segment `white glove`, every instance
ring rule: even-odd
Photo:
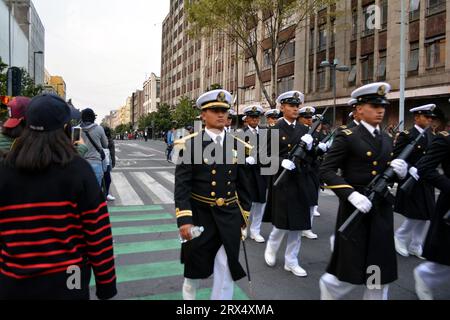
[[[323,143],[319,143],[318,148],[324,152],[325,154],[328,150],[328,144]]]
[[[294,170],[296,167],[296,166],[292,161],[285,159],[284,161],[283,159],[282,166],[283,168],[290,171]]]
[[[391,166],[394,170],[398,177],[403,180],[407,175],[408,171],[408,164],[403,160],[400,159],[396,159],[392,161]]]
[[[369,213],[372,208],[372,202],[365,196],[355,191],[348,197],[348,201],[357,209],[361,212],[364,213]]]
[[[314,139],[311,135],[307,134],[305,135],[301,138],[302,141],[306,143],[307,147],[307,150],[310,151],[312,149],[313,145]]]
[[[255,165],[256,163],[256,161],[253,157],[249,156],[251,157],[247,157],[246,160],[246,164],[251,165]]]
[[[421,180],[420,179],[420,175],[419,177],[418,171],[416,167],[411,167],[409,171],[409,174],[417,181]]]

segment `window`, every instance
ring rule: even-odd
[[[317,91],[321,91],[325,89],[325,74],[326,76],[325,68],[319,68],[317,72],[316,86],[317,90]]]
[[[282,78],[278,80],[278,87],[277,89],[279,94],[284,93],[290,91],[292,91],[294,86],[294,78],[291,76],[289,77]]]
[[[414,21],[419,19],[420,17],[420,0],[410,0],[410,6],[409,17],[410,21]]]
[[[417,42],[410,44],[410,50],[409,57],[408,72],[411,73],[416,73],[416,75],[419,68],[419,43]]]
[[[374,62],[374,58],[373,54],[371,54],[361,58],[362,62],[361,67],[361,81],[363,85],[368,84],[372,82],[373,80]]]
[[[356,85],[357,67],[356,59],[354,58],[352,59],[351,60],[351,70],[348,78],[348,82],[350,86],[354,86]]]
[[[270,80],[269,82],[264,83],[264,88],[265,88],[267,93],[269,96],[270,98],[272,95],[272,88]],[[263,91],[261,91],[262,100],[263,99],[265,99],[265,97],[263,93]]]
[[[270,50],[266,50],[265,52],[264,50],[263,65],[263,70],[270,69],[272,65],[271,58]]]
[[[369,5],[363,8],[363,12],[362,31],[362,37],[374,34],[374,28],[370,28],[368,24],[369,22],[373,21],[373,10],[372,8],[373,4],[371,5]]]
[[[245,75],[249,75],[254,73],[255,71],[255,65],[253,59],[249,59],[245,61]]]
[[[378,81],[385,81],[386,79],[386,51],[380,51],[379,56],[379,60],[377,73],[377,77]]]
[[[327,35],[326,24],[322,24],[324,25],[319,26],[319,33],[318,50],[319,52],[325,50],[327,45]]]
[[[355,40],[357,36],[358,18],[357,12],[355,9],[352,13],[352,40]]]
[[[444,36],[435,38],[425,41],[426,51],[427,68],[436,68],[444,66],[445,62],[445,45],[446,41]]]
[[[315,33],[315,29],[310,29],[309,46],[311,55],[314,51],[315,46],[314,41]]]
[[[446,7],[446,1],[444,0],[427,0],[427,15],[430,15],[444,11],[445,11]]]
[[[288,43],[287,43],[283,50],[280,54],[279,63],[281,65],[292,61],[295,60],[295,40],[292,40]]]
[[[336,26],[334,18],[332,21],[331,19],[331,32],[330,47],[334,47],[335,46],[336,32]]]
[[[245,91],[245,103],[250,103],[255,101],[255,91],[254,87],[253,87],[246,90]]]
[[[382,0],[380,4],[381,8],[381,30],[385,30],[387,29],[388,15],[388,1],[386,0]]]
[[[314,70],[309,70],[309,75],[308,92],[310,93],[314,91]]]

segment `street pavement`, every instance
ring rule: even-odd
[[[113,229],[114,243],[118,281],[118,296],[114,299],[147,300],[178,300],[182,298],[183,268],[179,261],[180,251],[173,199],[175,166],[165,160],[165,143],[158,141],[116,141],[117,163],[112,175],[113,182],[111,192],[116,197],[116,201],[108,203]],[[319,280],[326,268],[331,255],[329,238],[334,231],[338,200],[331,192],[323,192],[320,198],[320,211],[322,216],[315,219],[313,231],[319,235],[319,240],[308,240],[303,238],[300,259],[301,266],[308,272],[308,278],[299,278],[284,270],[284,243],[278,254],[277,265],[272,269],[264,263],[264,244],[258,244],[251,240],[246,241],[247,250],[252,280],[251,287],[245,278],[236,284],[234,300],[316,300],[320,299]],[[405,258],[398,256],[399,278],[390,288],[390,300],[417,300],[414,290],[413,269],[423,261],[413,257]],[[197,299],[209,299],[213,279],[202,281]],[[436,299],[450,299],[450,287],[436,293]],[[346,299],[360,299],[363,293],[362,288],[357,288]],[[264,224],[262,230],[262,234],[267,240],[272,225]],[[395,219],[396,227],[399,227],[403,220],[400,216],[396,215]],[[245,269],[244,253],[241,247],[241,262]]]

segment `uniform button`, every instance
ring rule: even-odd
[[[213,191],[211,194],[212,197],[215,197],[216,195],[215,191],[214,193]]]
[[[419,149],[423,148],[419,145],[418,148]]]
[[[391,164],[391,162],[387,162],[387,165],[390,166]]]
[[[377,171],[373,171],[372,174],[373,176],[377,176],[378,172],[377,174]]]
[[[231,196],[231,192],[228,192],[227,195],[230,196]]]
[[[373,153],[370,151],[368,151],[367,154],[368,157],[372,157]]]
[[[378,162],[376,161],[374,161],[373,164],[374,166],[378,166]]]
[[[286,137],[282,137],[282,140],[285,141],[286,139]]]
[[[394,154],[393,152],[389,155],[391,155],[391,157],[395,155]]]
[[[210,161],[209,160],[205,158],[204,161],[205,165],[206,164]]]
[[[213,188],[214,187],[218,186],[217,185],[217,184],[214,180],[212,183]]]
[[[231,184],[231,182],[228,182],[228,186],[232,185]]]
[[[289,143],[288,148],[291,148],[293,146],[290,144]]]
[[[216,169],[215,171],[214,169],[212,172],[213,175],[216,175],[217,173]]]
[[[231,169],[228,173],[231,175],[232,173]]]

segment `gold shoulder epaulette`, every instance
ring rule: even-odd
[[[404,134],[409,135],[410,133],[408,130],[404,130],[403,132]]]
[[[354,133],[350,130],[349,129],[341,131],[346,134],[348,136],[352,135]]]
[[[174,145],[179,148],[184,148],[185,145],[187,141],[193,138],[194,138],[199,135],[199,132],[197,132],[182,138],[175,141],[174,140]]]
[[[441,131],[443,132],[440,132],[440,136],[441,135],[445,137],[448,137],[450,135],[449,132],[445,131]]]
[[[231,137],[232,137],[237,141],[243,144],[244,144],[245,147],[251,151],[254,147],[241,139],[240,139],[235,136],[231,135]]]
[[[339,127],[341,128],[339,129],[343,129],[344,130],[349,128],[345,125],[343,125]]]

